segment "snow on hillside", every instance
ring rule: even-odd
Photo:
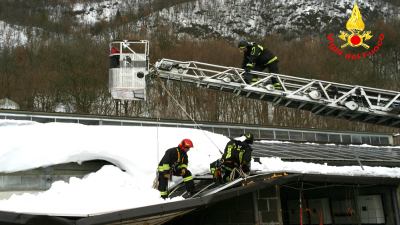
[[[0,48],[2,48],[5,46],[16,46],[25,44],[27,41],[27,37],[26,33],[22,27],[14,25],[10,25],[2,21],[0,21]]]
[[[234,0],[198,0],[189,1],[156,11],[148,16],[132,22],[128,25],[133,32],[137,32],[147,26],[147,32],[157,32],[155,28],[161,23],[170,25],[175,29],[170,32],[177,32],[181,35],[188,34],[197,38],[222,37],[237,39],[244,35],[252,35],[260,37],[274,33],[289,33],[297,35],[326,33],[345,27],[345,21],[349,18],[354,0],[335,0],[331,1],[321,0],[256,0],[252,1]],[[71,8],[50,6],[46,9],[52,22],[62,22],[62,14],[71,11],[70,15],[82,26],[92,26],[98,22],[109,22],[116,18],[119,11],[123,17],[127,14],[138,13],[150,4],[157,4],[153,1],[141,0],[105,0],[101,1],[82,1],[73,4]],[[378,18],[384,19],[393,18],[400,19],[400,8],[382,0],[358,0],[358,4],[367,26]],[[0,21],[0,45],[18,45],[26,42],[26,27],[12,26]],[[15,33],[10,31],[19,31]]]
[[[119,0],[105,0],[107,1],[98,2],[76,3],[74,5],[72,10],[75,13],[78,20],[81,24],[93,24],[97,22],[104,21],[109,22],[117,13],[117,12],[121,6],[122,8],[121,1]]]
[[[318,0],[274,0],[270,1],[264,0],[247,1],[227,0],[197,0],[174,6],[155,13],[139,22],[138,24],[146,24],[150,27],[155,26],[161,20],[168,24],[173,24],[177,30],[194,33],[198,37],[214,35],[219,36],[237,38],[244,34],[258,36],[263,36],[272,33],[288,32],[301,34],[306,33],[317,33],[332,29],[333,30],[338,27],[344,27],[344,23],[350,16],[354,1],[352,0],[336,0],[332,1]],[[376,19],[374,17],[379,16],[383,18],[387,18],[391,17],[400,18],[400,8],[382,1],[360,0],[358,3],[364,18],[367,22]]]
[[[73,13],[75,14],[77,19],[80,24],[88,25],[92,25],[96,23],[102,21],[109,22],[117,16],[118,10],[122,14],[129,12],[130,13],[138,13],[142,9],[144,4],[148,4],[152,1],[138,0],[103,0],[105,1],[87,2],[84,1],[79,3],[75,3],[72,8]]]

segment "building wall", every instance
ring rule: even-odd
[[[316,184],[314,188],[306,189],[302,192],[303,224],[377,224],[396,225],[396,219],[395,217],[398,212],[396,212],[393,203],[392,192],[393,187],[389,186],[375,186],[371,185],[367,186],[349,185],[326,185],[326,187]],[[281,191],[283,215],[284,224],[300,224],[299,201],[300,189],[283,187]],[[319,201],[319,205],[315,203]]]
[[[257,224],[264,225],[281,225],[282,223],[281,207],[280,192],[280,187],[276,185],[273,187],[267,188],[257,191],[253,193],[254,198],[256,218]]]
[[[394,202],[399,197],[392,195],[398,193],[399,188],[391,186],[355,185],[309,183],[304,188],[302,195],[302,210],[303,224],[337,224],[341,225],[348,224],[375,224],[398,225],[399,221],[395,218],[400,213],[395,211]],[[238,197],[220,202],[197,210],[167,223],[177,225],[181,224],[208,225],[255,225],[293,225],[300,224],[299,220],[300,214],[299,206],[300,182],[294,184],[287,184],[280,186],[273,186]]]
[[[206,208],[202,208],[167,223],[171,225],[189,224],[194,225],[255,225],[253,224],[262,225],[282,225],[281,206],[279,189],[279,186],[274,186],[272,187],[256,191],[255,192],[217,203],[209,206]]]
[[[196,210],[179,218],[177,218],[165,224],[174,225],[237,225],[254,225],[255,223],[254,209],[253,198],[253,194],[251,193],[214,204],[207,207]]]

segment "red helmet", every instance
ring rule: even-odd
[[[184,150],[188,148],[192,148],[193,146],[193,142],[189,139],[183,139],[179,145],[179,148],[182,150]]]
[[[116,47],[112,47],[111,50],[111,54],[115,54],[120,53],[118,49]]]

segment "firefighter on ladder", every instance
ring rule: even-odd
[[[188,158],[187,153],[193,146],[193,142],[189,139],[183,139],[178,146],[168,149],[165,153],[158,166],[158,189],[162,198],[165,199],[168,197],[168,189],[167,191],[168,184],[168,180],[172,179],[172,175],[177,176],[182,176],[185,186],[186,190],[188,194],[185,196],[192,196],[194,193],[194,183],[193,178],[191,172],[187,169],[188,163]]]
[[[221,158],[210,164],[210,170],[213,177],[215,181],[219,183],[223,183],[231,181],[235,179],[240,176],[244,176],[245,174],[250,172],[250,168],[252,149],[251,144],[253,144],[254,138],[253,133],[246,133],[241,136],[237,138],[231,140],[227,143],[225,148],[224,153]]]
[[[245,70],[244,77],[243,77],[246,83],[250,84],[258,81],[258,77],[255,75],[250,73],[251,70],[273,73],[279,73],[278,62],[278,58],[271,51],[264,47],[258,44],[253,42],[249,42],[245,40],[240,40],[238,44],[238,48],[243,52],[243,57],[242,68]],[[275,77],[271,77],[271,82],[275,89],[281,89],[281,85]]]

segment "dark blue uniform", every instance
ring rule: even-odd
[[[220,182],[221,183],[229,181],[230,175],[231,177],[232,172],[235,168],[240,169],[246,173],[250,172],[250,166],[251,160],[252,148],[248,142],[246,141],[230,140],[226,145],[225,150],[224,148],[224,153],[220,159],[210,164],[210,170],[216,182]],[[234,179],[240,175],[236,171],[234,175]]]
[[[245,77],[245,81],[248,83],[256,82],[258,80],[257,76],[249,73],[252,70],[264,72],[275,73],[279,73],[278,64],[278,58],[270,51],[262,46],[255,43],[249,43],[246,47],[243,58],[242,67],[246,72]],[[271,78],[272,83],[277,83],[276,78]]]
[[[191,172],[187,169],[188,163],[188,157],[186,152],[182,150],[178,147],[174,147],[167,150],[164,155],[159,164],[158,169],[158,178],[159,184],[158,189],[160,192],[161,197],[165,198],[168,197],[168,189],[167,191],[168,181],[172,175],[178,176],[182,176],[184,181],[187,192],[193,195],[194,189],[194,183],[193,178]]]

